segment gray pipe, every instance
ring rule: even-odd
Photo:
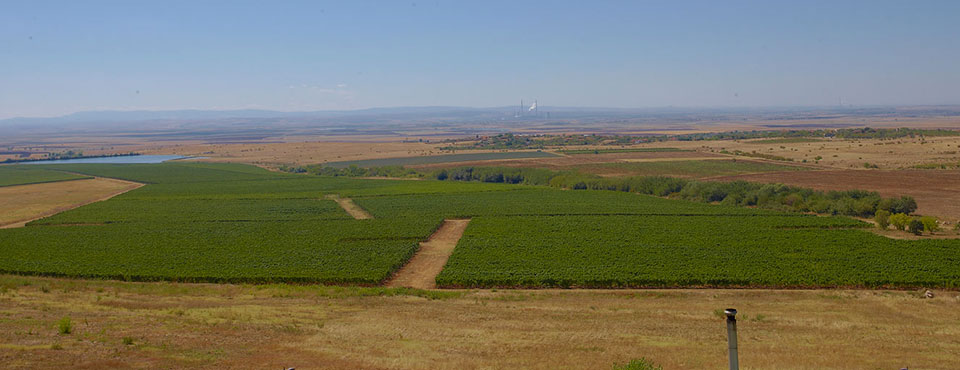
[[[724,311],[726,318],[728,337],[729,365],[730,370],[739,370],[738,355],[737,332],[736,316],[737,310],[733,308],[729,308]]]

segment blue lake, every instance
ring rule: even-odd
[[[64,164],[68,163],[123,164],[149,164],[160,163],[171,160],[183,159],[188,157],[177,155],[139,155],[137,156],[123,156],[109,157],[87,158],[56,160],[34,161],[19,163],[22,164]]]

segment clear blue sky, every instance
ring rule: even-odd
[[[501,106],[536,97],[544,105],[627,107],[693,106],[799,106],[836,104],[841,96],[848,104],[960,104],[960,1],[657,1],[544,1],[352,1],[324,2],[256,1],[16,1],[0,0],[0,118],[19,116],[51,116],[86,110],[123,109],[256,109],[297,110],[344,109],[390,106]]]

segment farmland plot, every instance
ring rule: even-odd
[[[437,214],[447,218],[460,218],[480,216],[525,215],[609,215],[613,214],[632,215],[686,214],[693,215],[769,215],[779,214],[772,211],[758,210],[729,206],[724,206],[664,199],[656,197],[609,191],[567,191],[549,188],[527,186],[515,191],[434,194],[418,194],[398,196],[383,196],[354,198],[355,202],[374,214],[375,217],[410,217],[426,214]]]
[[[47,169],[35,168],[28,166],[0,166],[0,187],[8,186],[34,184],[84,179],[88,179],[92,177],[51,170]]]
[[[363,183],[357,180],[315,179],[273,173],[249,166],[197,164],[163,164],[159,165],[65,165],[56,167],[101,176],[112,176],[151,183],[146,186],[108,201],[90,205],[30,223],[28,227],[0,232],[0,271],[11,273],[152,280],[236,282],[306,282],[378,284],[410,258],[419,245],[442,221],[437,218],[426,217],[386,220],[354,220],[332,200],[322,199],[322,193]],[[373,181],[371,187],[390,186]]]
[[[936,286],[955,287],[960,283],[959,252],[955,241],[929,240],[922,243],[888,239],[863,231],[842,228],[856,225],[836,219],[816,217],[680,216],[560,216],[556,217],[475,217],[437,281],[442,286],[477,287],[507,286],[552,287],[667,287],[690,286],[801,287],[861,287]]]
[[[352,161],[346,161],[330,162],[325,165],[336,168],[345,168],[350,166],[367,167],[401,166],[476,161],[495,160],[526,159],[527,158],[546,158],[557,157],[558,155],[552,153],[539,151],[523,151],[521,152],[501,152],[479,153],[453,154],[425,156],[392,158],[372,159]]]
[[[308,282],[374,285],[386,281],[447,218],[473,218],[436,281],[443,287],[525,286],[539,287],[716,286],[787,287],[960,287],[960,240],[892,240],[859,230],[868,224],[843,217],[824,217],[691,202],[612,191],[566,191],[545,187],[445,181],[406,181],[316,177],[274,173],[250,166],[189,163],[146,165],[59,165],[55,168],[80,173],[142,181],[149,184],[109,200],[32,222],[25,228],[0,231],[0,271],[10,273],[151,280],[235,282]],[[349,197],[374,218],[356,221],[325,195]]]
[[[363,225],[351,220],[320,222],[273,222],[146,224],[126,224],[59,227],[31,227],[2,230],[0,272],[85,277],[100,277],[135,280],[159,280],[225,282],[308,282],[378,284],[412,255],[422,234],[429,234],[434,225],[415,222]],[[369,232],[383,225],[383,231]]]

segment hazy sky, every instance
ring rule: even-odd
[[[520,98],[537,99],[544,105],[624,107],[705,106],[833,105],[842,97],[848,104],[960,104],[960,1],[655,1],[471,1],[333,2],[241,1],[16,1],[0,0],[0,118],[19,116],[51,116],[86,110],[123,109],[244,109],[309,110],[428,105],[499,106],[515,104]]]

